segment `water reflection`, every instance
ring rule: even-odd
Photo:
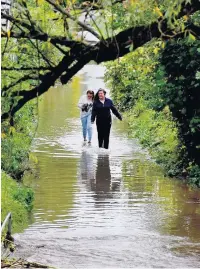
[[[116,172],[115,166],[116,164],[113,157],[109,157],[109,154],[102,153],[94,154],[92,151],[84,150],[81,155],[81,159],[80,164],[81,172],[80,172],[82,180],[81,181],[87,186],[87,190],[93,193],[94,200],[97,202],[102,201],[108,198],[109,199],[114,197],[115,192],[119,191],[121,179]],[[112,162],[110,164],[110,159],[111,158]]]
[[[193,242],[200,243],[200,193],[198,189],[193,189],[185,185],[178,181],[168,179],[163,176],[162,171],[154,164],[150,162],[134,160],[129,161],[125,161],[123,168],[123,176],[125,181],[125,185],[135,197],[141,201],[148,202],[147,212],[145,213],[150,221],[151,230],[159,230],[161,234],[169,234],[174,236],[187,237]],[[194,250],[194,245],[185,245],[180,244],[181,252],[188,253]],[[197,244],[195,251],[200,253],[200,246]],[[177,246],[176,250],[178,250]]]
[[[80,162],[80,172],[81,182],[82,182],[86,185],[88,190],[90,191],[93,189],[92,185],[94,184],[95,174],[95,164],[96,158],[90,151],[84,150],[83,150],[81,155]]]
[[[174,192],[172,198],[173,202],[172,206],[171,206],[173,210],[169,211],[169,209],[165,204],[165,209],[170,213],[170,217],[163,227],[164,231],[172,235],[185,236],[187,235],[193,242],[200,242],[200,194],[199,190],[191,189],[187,186],[181,185],[176,188],[176,196]],[[199,254],[200,252],[200,245],[199,247]]]
[[[19,257],[26,257],[61,268],[139,268],[159,268],[164,267],[173,268],[186,267],[191,268],[200,265],[198,256],[200,237],[200,190],[191,190],[180,182],[164,178],[162,170],[151,161],[147,161],[147,156],[136,141],[127,137],[127,128],[124,123],[113,121],[111,136],[112,143],[108,154],[98,149],[96,132],[94,132],[94,139],[91,147],[81,144],[81,127],[77,105],[80,96],[90,84],[82,79],[75,78],[70,85],[57,88],[55,97],[55,89],[50,89],[39,104],[40,120],[37,136],[35,140],[34,150],[39,162],[39,178],[34,181],[35,198],[34,217],[34,223],[22,234],[18,236],[18,241],[22,247]],[[97,72],[93,66],[87,66],[86,78],[98,88],[99,83],[96,78],[92,80],[88,75],[95,76]],[[44,248],[39,248],[42,244]]]
[[[109,155],[98,155],[96,170],[95,182],[94,189],[93,189],[96,194],[95,199],[99,200],[103,200],[110,197],[111,185],[111,175],[109,159]]]
[[[35,186],[35,193],[34,214],[35,222],[41,222],[51,224],[51,222],[58,222],[65,219],[73,205],[74,201],[74,195],[76,191],[76,182],[77,160],[74,158],[63,158],[62,155],[54,157],[46,152],[43,152],[36,155],[40,161],[40,178],[34,180],[33,183]]]

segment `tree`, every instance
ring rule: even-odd
[[[59,78],[63,85],[68,82],[84,65],[93,60],[98,64],[104,62],[116,59],[142,46],[154,38],[171,39],[181,38],[187,34],[192,36],[192,38],[199,38],[200,34],[200,29],[190,21],[190,15],[199,10],[200,10],[200,0],[182,1],[163,1],[146,0],[124,1],[112,1],[109,3],[106,1],[87,1],[79,5],[81,1],[63,1],[45,0],[30,1],[18,0],[13,6],[11,15],[2,12],[2,18],[11,21],[11,27],[9,31],[2,31],[3,44],[2,57],[3,61],[2,72],[5,83],[4,83],[2,92],[3,100],[6,100],[3,111],[2,118],[3,121],[14,116],[16,112],[22,108],[27,102],[45,93]],[[98,41],[93,45],[86,41],[84,37],[84,31],[90,32]],[[124,24],[116,19],[118,12],[128,15],[124,19]],[[85,17],[84,21],[79,19],[83,13]],[[33,70],[38,72],[33,74]],[[89,23],[86,21],[89,17]],[[14,48],[17,47],[17,52]]]
[[[200,140],[199,136],[200,126],[200,96],[199,92],[200,88],[200,78],[198,77],[200,65],[200,48],[199,50],[200,43],[199,41],[193,42],[187,42],[184,40],[177,42],[169,42],[162,54],[161,59],[162,69],[164,70],[167,83],[160,93],[161,97],[169,107],[173,117],[177,123],[179,131],[179,138],[187,153],[187,159],[200,166]]]

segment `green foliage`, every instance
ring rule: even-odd
[[[2,196],[1,203],[2,201],[2,206],[1,215],[2,221],[5,219],[6,215],[10,212],[12,212],[12,223],[14,230],[14,232],[21,231],[28,223],[28,211],[30,211],[32,207],[34,197],[33,192],[32,190],[16,182],[3,171],[2,170],[1,192]]]
[[[32,104],[30,103],[17,113],[14,122],[14,126],[10,126],[10,122],[4,122],[2,125],[2,169],[16,179],[20,179],[23,174],[29,167],[28,160],[29,162],[29,155],[31,143],[33,138],[36,126],[36,116],[35,105],[32,101]]]
[[[198,165],[194,165],[190,164],[189,168],[188,166],[189,176],[188,175],[190,182],[190,183],[196,186],[200,187],[200,167]]]
[[[174,122],[172,120],[171,113],[167,107],[161,112],[157,112],[154,110],[147,108],[145,101],[141,98],[134,107],[128,112],[127,117],[129,124],[130,132],[131,136],[138,138],[140,142],[143,146],[148,148],[150,153],[157,162],[163,166],[168,173],[172,176],[176,176],[179,168],[178,153],[179,149],[178,148],[179,144],[177,134],[177,129]]]
[[[147,26],[159,19],[166,19],[169,27],[174,30],[174,33],[179,32],[184,32],[188,17],[183,20],[178,20],[177,17],[181,9],[181,4],[187,1],[182,0],[177,0],[173,1],[169,0],[163,0],[159,1],[151,0],[132,0],[128,1],[123,1],[123,4],[117,3],[113,5],[109,4],[109,2],[105,1],[104,7],[106,14],[106,22],[111,29],[116,33],[125,29],[132,27],[141,26]]]
[[[43,41],[25,38],[3,38],[1,43],[2,53],[2,66],[12,70],[2,70],[2,113],[9,111],[11,107],[15,106],[21,97],[19,96],[12,97],[12,94],[23,90],[28,91],[38,85],[41,81],[42,76],[50,69],[56,65],[63,57],[63,53],[50,43],[50,39]],[[59,13],[54,12],[53,8],[45,1],[25,1],[17,0],[12,7],[12,14],[15,18],[19,18],[29,24],[31,23],[27,18],[27,12],[28,12],[35,24],[42,30],[49,35],[56,36],[68,36],[63,25],[63,16]],[[13,25],[11,30],[16,33],[20,34],[19,26]],[[62,50],[67,51],[67,47]],[[47,68],[44,70],[40,67]],[[23,2],[26,6],[25,9]]]
[[[122,110],[129,108],[135,104],[140,97],[142,97],[146,100],[148,100],[149,106],[153,106],[155,99],[151,95],[149,91],[153,91],[157,89],[153,71],[155,70],[155,67],[158,62],[159,52],[164,44],[163,42],[153,40],[153,41],[129,54],[122,58],[113,62],[106,63],[107,70],[105,75],[105,79],[108,85],[112,90],[112,95],[115,101]]]
[[[200,147],[199,133],[200,127],[200,93],[199,95],[200,83],[199,75],[200,60],[199,41],[186,38],[184,40],[172,41],[165,43],[154,40],[124,57],[114,62],[106,64],[107,69],[105,78],[108,85],[111,89],[113,99],[122,111],[130,110],[128,119],[132,135],[138,138],[143,145],[148,148],[158,163],[164,165],[167,172],[170,176],[175,176],[186,177],[193,183],[199,185],[200,179],[199,175]]]
[[[8,137],[4,138],[2,144],[2,149],[3,153],[2,154],[2,168],[12,176],[12,177],[16,178],[20,178],[25,170],[28,168],[28,155],[30,144],[29,138],[20,133],[17,133],[12,136],[8,134]]]
[[[19,201],[24,207],[26,209],[29,211],[31,211],[33,207],[33,203],[34,195],[33,191],[29,188],[26,188],[23,187],[19,188],[15,191],[13,193],[13,199]]]
[[[150,0],[110,1],[102,0],[91,1],[73,0],[58,0],[53,2],[63,10],[70,14],[71,16],[66,15],[58,11],[54,6],[43,0],[29,1],[16,0],[11,7],[11,14],[18,21],[11,24],[11,29],[3,33],[2,46],[2,66],[11,69],[2,71],[2,96],[6,101],[1,112],[9,112],[16,106],[19,100],[23,95],[18,96],[16,93],[23,90],[28,92],[42,82],[45,83],[45,75],[48,71],[57,66],[65,54],[70,55],[70,51],[74,46],[74,41],[82,42],[83,54],[86,41],[81,33],[82,30],[86,31],[86,27],[80,28],[78,22],[80,15],[83,20],[90,19],[90,23],[96,30],[102,38],[111,37],[107,42],[113,42],[113,35],[122,30],[132,27],[146,26],[159,21],[166,20],[168,24],[168,28],[173,30],[173,35],[184,32],[192,42],[195,38],[194,33],[184,30],[190,20],[189,15],[182,19],[176,18],[181,8],[181,4],[189,2],[185,0],[158,0],[160,1]],[[134,50],[134,41],[130,44],[126,44],[130,51]],[[85,19],[83,17],[83,12],[85,12]],[[78,61],[83,58],[78,57]],[[88,21],[84,21],[86,25]],[[67,38],[67,44],[65,43]]]
[[[16,105],[18,101],[20,96],[12,97],[11,96],[13,92],[18,92],[22,90],[28,91],[29,90],[37,85],[41,82],[41,76],[47,72],[45,70],[39,69],[40,66],[44,67],[49,68],[49,64],[50,65],[54,66],[57,60],[61,60],[61,54],[52,46],[50,42],[43,43],[38,41],[22,40],[17,40],[9,39],[8,44],[5,39],[2,39],[2,52],[5,48],[5,52],[2,58],[2,66],[8,68],[14,68],[20,71],[14,70],[2,70],[2,112],[8,112],[10,107]],[[33,72],[32,68],[37,68]],[[27,70],[23,70],[23,68],[28,68]],[[45,56],[41,57],[41,53]],[[41,52],[40,54],[37,49]]]
[[[165,73],[164,75],[167,80],[166,85],[160,91],[160,97],[169,107],[174,119],[177,123],[179,134],[179,138],[182,144],[185,146],[187,155],[189,161],[200,165],[200,141],[199,137],[200,123],[200,96],[199,92],[200,88],[200,81],[197,75],[200,69],[200,52],[197,50],[200,46],[200,41],[190,42],[186,40],[181,40],[177,42],[168,42],[164,51],[163,52],[160,60],[162,65],[161,68]],[[159,67],[157,72],[160,72]]]

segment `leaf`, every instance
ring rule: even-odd
[[[38,5],[42,5],[44,2],[44,0],[37,0]]]
[[[29,160],[35,163],[36,165],[38,162],[38,160],[36,156],[31,153],[29,153]]]
[[[184,21],[188,21],[188,18],[190,18],[186,15],[183,16]]]
[[[137,0],[130,0],[130,4],[133,5],[135,4]]]
[[[133,52],[134,44],[133,43],[132,43],[129,48],[130,53],[132,50]]]
[[[155,55],[157,55],[159,51],[159,48],[157,46],[156,49],[155,47],[153,51]]]
[[[7,32],[7,37],[10,38],[11,32],[9,29]]]
[[[47,41],[47,46],[49,50],[51,47],[51,42],[50,44],[51,38],[48,38]]]
[[[166,44],[166,42],[162,42],[161,47],[163,50],[165,48]]]
[[[144,54],[144,49],[145,48],[141,47],[139,49],[140,54],[144,55],[142,54]]]
[[[196,39],[196,37],[190,33],[189,32],[188,39],[189,42],[194,42]]]
[[[1,137],[2,139],[6,138],[6,134],[5,133],[1,133]]]
[[[16,130],[12,125],[9,129],[9,134],[12,134],[16,132]]]
[[[200,71],[197,71],[196,75],[196,79],[200,80]]]
[[[163,17],[163,15],[161,11],[157,6],[156,8],[154,8],[155,13],[157,14],[161,17]]]

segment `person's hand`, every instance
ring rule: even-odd
[[[82,109],[86,109],[88,106],[88,104],[83,104],[82,107]]]
[[[82,111],[86,111],[87,113],[88,108],[88,104],[83,104],[82,107]]]

